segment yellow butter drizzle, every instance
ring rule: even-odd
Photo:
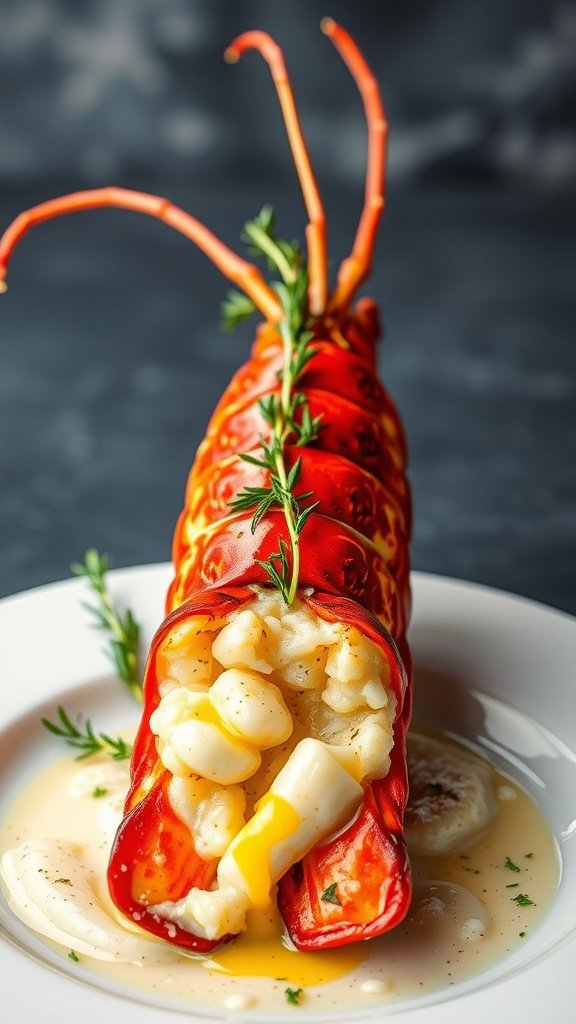
[[[274,978],[289,985],[306,987],[327,983],[346,976],[364,962],[369,952],[369,943],[362,942],[337,949],[306,953],[294,950],[285,934],[283,923],[275,907],[271,905],[265,910],[253,911],[249,915],[247,932],[220,952],[201,963],[211,972],[233,976],[264,977]]]
[[[343,977],[360,965],[368,954],[367,944],[362,943],[340,949],[311,953],[298,952],[286,937],[283,923],[270,898],[272,883],[270,871],[270,856],[274,846],[296,831],[300,822],[300,817],[289,802],[276,794],[268,793],[258,803],[255,815],[232,844],[230,850],[249,887],[250,899],[255,908],[249,913],[247,931],[233,943],[202,964],[207,970],[238,976],[271,977],[294,985],[307,986],[325,983]]]
[[[272,885],[270,857],[275,846],[288,836],[295,832],[301,822],[301,818],[290,803],[282,797],[269,792],[257,803],[254,816],[242,829],[230,846],[228,851],[233,857],[239,870],[247,883],[250,902],[257,908],[266,908],[270,901],[270,892]]]

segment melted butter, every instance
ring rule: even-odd
[[[248,882],[250,900],[257,907],[263,909],[268,906],[271,887],[271,880],[269,860],[271,849],[282,840],[296,831],[301,821],[300,817],[289,802],[277,794],[267,793],[256,805],[257,814],[245,825],[240,834],[232,843],[229,849],[241,873]]]
[[[308,987],[327,983],[344,977],[365,961],[368,954],[367,946],[361,943],[335,950],[330,950],[318,953],[303,953],[296,950],[285,937],[284,926],[274,907],[264,911],[255,911],[249,916],[247,933],[216,955],[201,964],[208,970],[234,976],[253,977],[265,977],[285,980],[293,985]]]
[[[539,809],[514,780],[495,772],[500,812],[484,838],[464,852],[436,858],[412,858],[415,897],[406,920],[392,932],[374,941],[309,955],[290,948],[276,913],[260,911],[251,915],[248,933],[209,958],[192,957],[141,932],[137,960],[107,963],[82,955],[77,965],[69,962],[70,947],[59,947],[64,971],[88,969],[96,983],[111,981],[142,998],[143,992],[175,1008],[220,1007],[294,1013],[285,998],[285,988],[303,988],[302,1006],[324,1013],[333,1009],[373,1007],[450,986],[489,966],[529,939],[552,899],[558,881],[559,867],[554,841]],[[94,759],[84,767],[69,757],[48,768],[17,798],[0,830],[0,852],[37,839],[68,841],[81,845],[81,863],[94,875],[97,903],[109,916],[111,929],[124,934],[106,891],[105,875],[109,848],[127,777],[127,767]],[[97,787],[108,789],[106,796],[95,798],[92,794]],[[56,879],[61,873],[56,858],[52,869]],[[139,929],[131,925],[129,932],[131,941]],[[517,900],[518,895],[530,898],[529,905]],[[107,776],[111,765],[116,775]]]

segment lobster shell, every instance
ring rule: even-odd
[[[410,711],[410,664],[405,635],[410,605],[408,542],[410,504],[405,472],[406,447],[397,411],[376,375],[377,322],[374,316],[366,320],[361,311],[336,329],[317,325],[319,341],[301,385],[305,395],[319,394],[330,416],[311,447],[289,449],[289,464],[302,457],[299,490],[313,489],[319,504],[301,536],[300,596],[319,617],[351,625],[378,645],[388,664],[397,707],[389,775],[367,786],[359,815],[337,838],[317,846],[279,882],[278,904],[294,943],[301,949],[326,948],[379,934],[403,919],[410,897],[408,863],[401,828],[407,793],[405,737]],[[110,863],[109,884],[116,905],[148,929],[166,938],[168,923],[156,918],[134,896],[135,878],[141,887],[143,873],[151,876],[149,902],[180,899],[193,886],[210,887],[217,866],[203,862],[170,807],[167,795],[169,774],[159,762],[148,719],[159,702],[156,656],[159,644],[176,623],[196,614],[219,619],[253,599],[252,584],[270,584],[260,565],[286,536],[281,512],[269,511],[253,533],[249,515],[231,515],[228,503],[244,486],[267,483],[267,471],[238,457],[246,450],[257,451],[265,426],[254,411],[254,401],[277,385],[275,374],[281,352],[280,336],[266,328],[259,330],[251,360],[239,369],[215,410],[188,481],[185,506],[175,530],[173,553],[175,574],[167,596],[167,618],[153,640],[145,676],[145,709],[133,754],[131,787]],[[337,905],[319,899],[324,887],[340,879],[360,885],[363,899]],[[361,448],[355,428],[359,421],[378,437],[379,455],[371,467],[353,457]],[[217,945],[169,923],[170,941],[206,953]],[[172,863],[171,879],[159,878],[152,865],[159,852]],[[244,433],[234,432],[240,415],[250,424]]]
[[[365,202],[351,253],[340,266],[334,291],[329,295],[324,210],[301,130],[281,49],[265,32],[244,32],[226,51],[233,63],[248,49],[257,48],[269,64],[277,89],[309,219],[307,226],[306,320],[313,333],[314,354],[297,377],[298,390],[312,419],[320,419],[319,436],[302,448],[289,436],[282,454],[286,474],[301,459],[294,499],[312,490],[316,502],[299,540],[298,594],[318,616],[353,626],[377,645],[387,663],[396,700],[393,747],[389,774],[367,786],[358,816],[340,835],[315,847],[279,881],[279,906],[295,944],[302,949],[322,948],[379,934],[399,921],[409,905],[410,881],[401,823],[407,798],[405,735],[410,713],[411,673],[406,631],[410,610],[408,545],[411,519],[410,495],[405,473],[406,448],[400,417],[376,373],[376,344],[379,334],[377,305],[370,299],[350,303],[370,270],[373,247],[384,203],[386,120],[376,80],[351,36],[330,18],[321,25],[346,63],[362,95],[369,130]],[[220,619],[254,598],[251,585],[270,586],[270,576],[262,565],[289,547],[286,516],[271,506],[255,527],[248,513],[231,514],[229,503],[247,487],[269,487],[268,471],[241,458],[258,452],[269,432],[258,403],[262,397],[279,394],[284,345],[278,325],[287,322],[279,291],[269,285],[258,268],[232,251],[200,221],[162,197],[113,187],[74,193],[42,203],[18,216],[0,238],[0,291],[4,290],[9,257],[28,228],[64,214],[112,206],[152,215],[193,241],[263,314],[266,322],[258,329],[250,360],[238,371],[219,402],[193,466],[173,543],[174,578],[167,596],[167,618],[154,638],[145,672],[144,711],[133,754],[126,812],[111,854],[108,876],[111,894],[120,910],[153,932],[202,953],[216,945],[150,913],[147,907],[163,900],[179,900],[192,886],[211,887],[217,866],[203,861],[194,849],[191,833],[172,810],[167,789],[169,777],[158,756],[149,718],[159,701],[156,657],[159,645],[172,625],[195,614]],[[328,879],[350,895],[338,906],[322,900],[322,885]]]

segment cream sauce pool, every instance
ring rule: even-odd
[[[292,1001],[306,1008],[307,1012],[367,1008],[451,986],[499,960],[529,937],[549,905],[558,882],[559,866],[554,842],[544,818],[532,800],[514,780],[495,772],[499,812],[484,838],[463,852],[440,857],[412,857],[414,895],[409,915],[402,925],[379,939],[332,951],[304,955],[289,947],[275,912],[251,920],[248,933],[209,959],[194,958],[121,922],[106,893],[106,862],[128,782],[128,766],[95,757],[84,763],[66,757],[41,773],[15,801],[0,831],[0,853],[38,840],[27,869],[37,873],[43,899],[55,901],[63,891],[72,905],[77,871],[86,894],[78,896],[79,914],[94,915],[95,943],[105,924],[108,963],[91,956],[76,943],[65,941],[66,925],[46,936],[60,941],[61,957],[105,977],[145,998],[146,991],[155,998],[192,1010],[208,1006],[212,1009],[293,1012]],[[51,931],[39,922],[33,901],[12,891],[11,900],[18,915],[33,928],[46,934]],[[79,934],[89,934],[81,924]]]

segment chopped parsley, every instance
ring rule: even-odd
[[[519,883],[510,883],[506,885],[506,888],[511,888],[518,887],[519,885]]]
[[[70,950],[68,954],[68,958],[72,961],[76,963],[80,962],[79,961],[79,957],[74,950]]]
[[[507,856],[505,860],[505,866],[507,869],[517,873],[519,873],[521,869]]]
[[[105,787],[96,786],[92,792],[92,798],[99,798],[107,794],[108,789]]]
[[[519,894],[512,898],[518,905],[524,907],[537,905],[525,894]]]
[[[533,852],[531,852],[524,854],[524,856],[527,859],[531,859],[533,856]]]
[[[524,938],[526,935],[527,934],[526,931],[521,931],[518,936]]]
[[[55,884],[63,884],[71,886],[72,884],[71,880],[69,878],[61,877],[54,880]]]
[[[293,989],[288,986],[285,990],[285,997],[287,1002],[292,1005],[300,1005],[300,1000],[303,993],[303,988]]]
[[[337,890],[337,883],[332,883],[323,893],[321,896],[322,901],[338,905],[340,906],[341,902],[336,890]]]

